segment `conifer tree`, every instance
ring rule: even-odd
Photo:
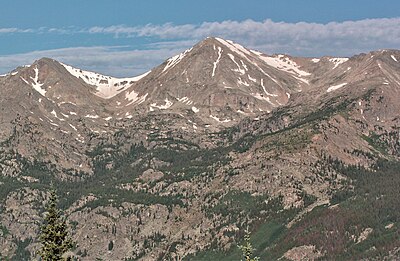
[[[50,198],[47,204],[46,209],[46,214],[44,222],[41,228],[40,240],[41,244],[41,249],[39,253],[43,261],[53,261],[64,260],[63,254],[73,247],[73,243],[71,239],[68,234],[66,220],[61,215],[61,210],[57,208],[58,198],[54,189],[52,189],[50,193]]]
[[[259,257],[253,257],[253,251],[255,250],[252,246],[251,242],[250,241],[250,233],[247,228],[247,230],[245,232],[244,241],[243,245],[240,245],[238,246],[241,251],[242,251],[242,255],[243,261],[256,261],[260,260]]]

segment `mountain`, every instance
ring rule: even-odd
[[[247,226],[252,232],[257,253],[263,260],[316,258],[377,260],[398,258],[400,249],[399,230],[398,196],[400,157],[400,50],[381,50],[348,58],[326,57],[314,58],[294,57],[282,54],[268,55],[227,40],[209,37],[140,76],[119,79],[79,69],[45,57],[0,77],[0,195],[0,247],[2,256],[21,260],[32,257],[38,248],[37,236],[50,184],[56,186],[77,246],[73,254],[83,260],[99,258],[110,260],[164,260],[184,258],[190,260],[238,260],[240,256],[235,246],[240,243]]]

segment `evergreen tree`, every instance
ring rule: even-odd
[[[47,204],[46,209],[46,214],[44,222],[41,228],[40,240],[41,244],[41,249],[39,253],[43,261],[53,261],[64,260],[63,254],[73,247],[73,243],[71,239],[68,234],[66,220],[61,215],[61,210],[57,208],[58,198],[54,189],[51,191],[50,198]]]
[[[245,232],[244,241],[243,245],[240,245],[238,246],[239,248],[242,252],[243,261],[258,261],[259,259],[259,257],[252,257],[253,255],[253,251],[255,250],[252,246],[251,242],[250,241],[250,233],[247,228],[247,230]]]

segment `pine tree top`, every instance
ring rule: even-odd
[[[39,238],[42,246],[39,253],[42,258],[42,260],[46,261],[63,260],[63,254],[73,247],[73,242],[68,233],[67,227],[66,220],[62,215],[62,211],[57,207],[58,199],[55,189],[50,190],[50,197],[47,203],[46,207],[46,211],[45,218],[43,224],[41,228],[41,233]]]

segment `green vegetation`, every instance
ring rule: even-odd
[[[238,220],[246,218],[253,218],[260,215],[261,212],[263,216],[271,215],[282,209],[281,198],[276,198],[270,199],[267,195],[256,196],[252,196],[249,192],[235,191],[230,191],[219,199],[217,204],[205,212],[210,216],[213,215],[221,215],[227,217],[231,220],[235,222]]]
[[[272,218],[269,222],[258,224],[260,225],[255,225],[253,232],[247,242],[250,243],[254,250],[253,254],[260,257],[260,260],[275,260],[280,257],[273,256],[269,249],[275,245],[281,237],[285,230],[284,222],[285,218]],[[229,250],[225,251],[220,250],[216,249],[211,249],[201,252],[194,256],[187,257],[185,260],[205,261],[212,260],[226,261],[237,260],[241,260],[243,252],[236,246],[238,245],[233,245]],[[236,236],[239,238],[244,238],[246,234],[240,233]],[[288,216],[292,215],[289,212],[287,212]],[[265,220],[261,221],[265,222]]]
[[[9,233],[9,232],[5,226],[3,226],[0,222],[0,232],[1,232],[0,236],[4,237],[8,235]]]
[[[46,209],[46,214],[43,226],[42,225],[40,236],[41,249],[40,249],[39,253],[43,261],[51,261],[64,260],[63,255],[69,250],[73,247],[73,243],[68,234],[66,220],[61,216],[61,212],[57,206],[58,199],[55,191],[53,189],[50,193],[50,198],[47,204]]]
[[[294,246],[313,245],[327,254],[322,259],[332,259],[336,260],[381,258],[395,247],[400,245],[400,214],[399,210],[400,202],[399,194],[400,180],[400,163],[396,162],[378,161],[375,170],[368,170],[358,167],[342,167],[341,171],[351,179],[354,190],[350,192],[346,191],[340,191],[334,197],[336,206],[331,208],[324,206],[316,208],[291,229],[287,231],[280,242],[272,251],[278,256]],[[362,241],[360,235],[367,229],[372,229],[370,234]],[[393,228],[388,228],[387,224],[392,224]]]
[[[309,245],[315,245],[317,249],[326,254],[320,260],[380,259],[388,254],[391,250],[400,245],[400,214],[399,210],[400,202],[399,192],[400,182],[400,162],[378,161],[374,171],[355,166],[345,166],[338,161],[332,161],[332,167],[347,175],[352,186],[354,186],[353,190],[345,189],[337,192],[333,197],[332,203],[333,207],[325,206],[316,207],[301,220],[289,229],[284,226],[297,213],[289,211],[263,218],[257,223],[253,224],[252,235],[249,241],[254,248],[254,254],[259,256],[261,260],[276,260],[282,257],[285,252],[296,246]],[[231,192],[220,200],[220,203],[213,210],[221,213],[236,212],[243,207],[243,212],[253,213],[252,207],[240,205],[248,200],[252,206],[258,200],[252,199],[247,195]],[[235,248],[231,248],[227,252],[211,248],[187,259],[188,260],[240,260],[240,252]],[[361,235],[369,227],[373,231],[363,240],[359,239]],[[235,234],[233,238],[239,238],[241,234]]]
[[[313,167],[316,174],[329,180],[337,172],[349,177],[344,189],[336,192],[332,197],[331,204],[338,204],[333,207],[321,206],[314,209],[290,229],[285,226],[301,209],[282,210],[282,198],[270,198],[265,195],[253,195],[248,192],[230,190],[208,194],[202,211],[212,221],[216,231],[228,225],[235,225],[238,229],[222,232],[232,246],[228,251],[221,251],[215,237],[206,250],[188,258],[188,260],[239,260],[242,254],[245,260],[251,260],[253,254],[259,256],[261,260],[276,260],[282,257],[285,252],[294,247],[305,245],[313,245],[326,255],[321,259],[341,260],[353,258],[360,259],[374,258],[378,259],[400,244],[400,215],[399,211],[400,163],[380,161],[370,171],[358,166],[345,166],[339,161],[323,154]],[[151,168],[162,171],[165,175],[159,179],[165,187],[175,182],[203,180],[205,184],[214,178],[217,170],[224,166],[228,177],[239,174],[241,169],[229,165],[231,152],[242,153],[252,148],[255,143],[260,144],[257,148],[267,153],[273,151],[278,155],[283,152],[290,153],[301,151],[319,130],[319,121],[338,113],[344,114],[353,101],[344,97],[336,97],[311,113],[304,113],[294,120],[289,108],[279,110],[257,130],[259,134],[247,134],[237,140],[233,137],[240,131],[238,127],[231,128],[220,133],[209,134],[218,137],[224,137],[227,144],[213,149],[201,149],[195,144],[180,138],[172,137],[171,133],[161,137],[158,133],[149,134],[149,141],[157,142],[157,146],[149,149],[141,143],[128,146],[117,139],[128,134],[123,131],[117,132],[111,140],[101,143],[95,148],[85,153],[93,160],[94,173],[90,176],[86,173],[69,170],[61,170],[76,180],[59,180],[53,175],[60,172],[57,166],[38,160],[32,162],[19,158],[23,171],[22,175],[39,179],[39,183],[32,183],[8,177],[0,177],[0,198],[5,199],[10,192],[26,186],[43,191],[51,188],[51,182],[56,180],[55,185],[61,197],[60,206],[66,208],[83,196],[93,194],[97,199],[86,203],[82,208],[94,209],[106,205],[120,206],[124,202],[147,205],[160,204],[167,206],[169,210],[174,206],[188,207],[186,203],[193,195],[184,195],[177,191],[169,196],[162,196],[149,192],[158,182],[150,182],[146,188],[133,190],[121,189],[121,184],[131,183],[144,171]],[[372,133],[368,136],[361,136],[377,151],[372,153],[356,149],[346,152],[376,161],[380,156],[399,155],[400,147],[397,131],[382,134]],[[66,225],[55,205],[56,199],[53,194],[41,238],[43,244],[54,236],[54,227],[65,231],[61,233],[65,240],[60,253],[72,247],[65,230]],[[145,247],[150,248],[165,240],[165,235],[157,233],[143,239]],[[25,249],[30,240],[17,243],[19,260],[29,258],[29,252]],[[307,206],[315,202],[316,198],[303,192],[299,195]],[[243,234],[243,226],[249,222],[252,234]],[[370,234],[363,240],[358,239],[366,229],[372,229]],[[115,250],[114,241],[110,240],[106,246],[109,251]],[[291,118],[289,126],[283,126],[283,117]],[[42,255],[57,244],[42,248]],[[6,227],[0,226],[1,234],[8,235]],[[244,236],[244,240],[240,248],[235,247]],[[72,222],[72,227],[77,227],[78,223]],[[107,212],[99,212],[109,218]],[[173,242],[175,247],[180,242]],[[44,259],[51,259],[48,254]],[[272,128],[275,123],[279,127]]]
[[[238,246],[242,253],[242,260],[245,261],[257,261],[261,258],[257,257],[253,257],[253,253],[255,249],[253,247],[250,241],[250,234],[248,230],[245,231],[245,232],[243,244]]]
[[[216,260],[221,261],[225,261],[240,260],[241,256],[240,250],[236,247],[235,249],[230,249],[229,251],[225,252],[214,249],[215,250],[209,250],[202,252],[198,253],[197,255],[188,257],[183,260],[203,261]]]
[[[263,140],[263,144],[262,149],[265,151],[274,151],[275,153],[279,153],[283,151],[286,153],[292,153],[300,150],[301,149],[305,148],[307,144],[311,143],[311,139],[313,135],[317,133],[317,129],[311,124],[305,124],[302,128],[294,129],[288,129],[284,131],[281,131],[272,135],[266,136]]]
[[[27,239],[23,241],[14,240],[14,243],[16,243],[17,247],[15,254],[10,260],[12,261],[29,260],[30,258],[30,252],[26,249],[31,242],[32,244],[32,240],[31,239]]]

